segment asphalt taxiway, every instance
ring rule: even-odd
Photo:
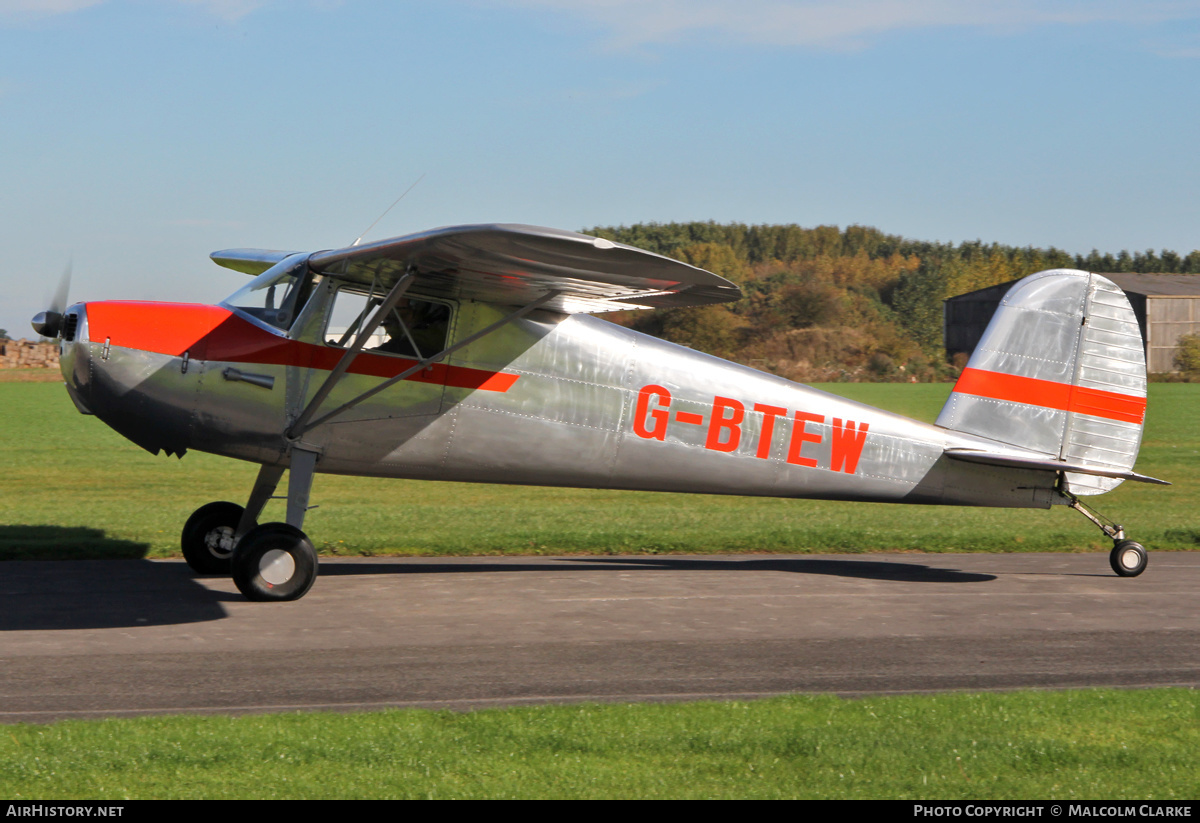
[[[852,695],[953,690],[1200,685],[1200,553],[1151,553],[1149,569],[1138,579],[1117,578],[1103,554],[927,554],[461,558],[457,559],[370,558],[322,559],[320,577],[304,600],[282,604],[247,603],[227,578],[198,578],[180,561],[11,562],[0,564],[0,722],[42,722],[67,718],[190,712],[219,713],[307,710],[365,710],[393,706],[455,708],[574,701],[728,699],[811,692]]]

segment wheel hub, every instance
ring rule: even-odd
[[[231,557],[234,547],[234,529],[226,526],[217,528],[209,532],[205,539],[205,543],[210,552],[218,558],[225,559]]]
[[[279,549],[273,549],[264,553],[259,562],[259,573],[265,582],[273,586],[281,585],[289,581],[295,573],[296,567],[295,562],[290,553]]]

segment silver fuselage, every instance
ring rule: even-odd
[[[986,466],[946,458],[946,448],[1012,450],[1011,446],[906,418],[626,329],[591,315],[535,311],[303,434],[296,444],[283,435],[325,379],[341,351],[329,352],[325,337],[330,285],[322,284],[286,334],[230,307],[108,303],[78,304],[74,340],[63,342],[62,370],[75,403],[146,449],[178,454],[194,449],[268,465],[288,465],[293,445],[318,453],[317,472],[474,482],[765,496],[1016,507],[1046,507],[1060,500],[1055,472]],[[329,410],[384,381],[385,355],[364,353],[321,406]],[[448,343],[461,340],[503,317],[507,309],[466,299],[455,304]],[[180,332],[196,316],[196,334]]]

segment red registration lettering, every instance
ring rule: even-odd
[[[733,399],[718,396],[714,398],[713,410],[709,425],[705,448],[723,452],[734,452],[740,443],[741,432],[740,425],[743,421],[745,409],[742,403]],[[728,437],[722,442],[723,435],[727,431]]]
[[[695,412],[671,411],[672,395],[665,387],[648,384],[639,390],[633,417],[633,430],[639,437],[664,441],[672,414],[676,422],[701,427],[705,426],[704,415]],[[726,453],[736,452],[740,444],[746,408],[742,402],[732,398],[715,396],[707,426],[705,449]],[[830,429],[830,451],[829,470],[855,475],[870,425],[833,417]],[[818,467],[818,453],[810,449],[808,458],[803,454],[806,443],[821,444],[824,438],[822,431],[808,431],[808,424],[824,425],[825,415],[795,411],[786,456],[787,463],[812,468]],[[755,456],[763,460],[771,457],[776,420],[787,416],[788,410],[783,407],[755,403],[752,410],[762,416]]]
[[[807,467],[817,467],[817,462],[815,458],[806,458],[801,456],[802,448],[805,442],[820,443],[822,439],[821,434],[807,432],[805,427],[808,422],[822,424],[825,416],[796,411],[794,417],[791,440],[787,458],[787,462]]]
[[[760,404],[755,404],[753,410],[763,415],[760,433],[760,438],[756,454],[758,458],[769,458],[773,439],[773,430],[776,417],[785,416],[787,412],[786,408]]]
[[[831,470],[854,474],[863,448],[868,427],[867,423],[858,424],[857,431],[855,421],[847,421],[843,427],[843,420],[834,417],[831,432]]]
[[[665,440],[666,431],[669,418],[668,408],[671,402],[671,393],[666,389],[656,385],[647,385],[639,391],[633,423],[634,432],[639,436],[647,439]],[[659,408],[650,409],[650,399],[653,395],[658,398]]]

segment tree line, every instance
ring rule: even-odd
[[[942,302],[947,298],[1019,278],[1047,268],[1077,268],[1100,273],[1126,272],[1200,274],[1200,249],[1183,256],[1173,251],[1075,255],[1056,248],[1018,247],[975,241],[953,244],[910,240],[869,227],[720,224],[713,222],[653,223],[584,229],[586,233],[681,260],[732,280],[743,289],[743,299],[733,303],[696,308],[615,313],[607,317],[628,327],[800,381],[845,380],[936,380],[954,377],[963,364],[946,362],[942,345]]]

